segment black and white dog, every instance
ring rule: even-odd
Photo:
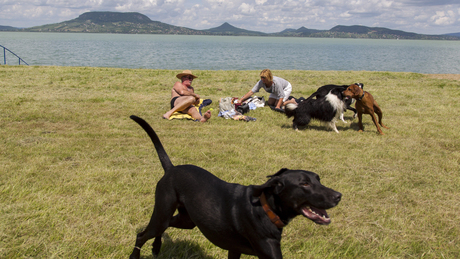
[[[343,112],[349,109],[356,113],[356,110],[350,106],[352,103],[352,99],[345,98],[342,92],[347,89],[348,85],[326,85],[318,88],[318,90],[305,100],[298,104],[287,104],[285,111],[288,118],[294,117],[293,124],[293,128],[297,130],[299,126],[307,126],[312,119],[316,119],[325,123],[333,130],[337,133],[339,133],[336,127],[336,122],[339,118],[345,122],[343,118]]]
[[[315,93],[314,93],[309,97],[306,99],[315,98],[322,98],[326,96],[331,90],[337,88],[343,92],[344,91],[350,86],[348,85],[337,85],[329,84],[331,85],[326,85],[319,87]],[[344,101],[346,105],[346,109],[343,111],[350,110],[354,112],[353,118],[357,117],[357,110],[351,106],[355,101],[354,99],[350,98],[344,97]],[[363,84],[361,83],[355,83],[355,85],[358,85],[362,90],[363,88]],[[344,123],[348,123],[344,120],[343,116],[343,112],[340,117],[340,118]]]

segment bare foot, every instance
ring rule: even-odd
[[[289,104],[290,103],[297,104],[297,103],[294,98],[292,99],[291,99],[283,103],[283,105]]]
[[[201,122],[205,122],[211,118],[211,112],[209,109],[202,117],[200,121]]]

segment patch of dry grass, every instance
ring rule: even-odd
[[[212,99],[213,117],[209,123],[203,124],[186,121],[168,121],[160,119],[169,107],[170,90],[179,71],[104,68],[0,66],[0,218],[0,258],[126,258],[130,254],[137,231],[147,224],[153,207],[155,185],[163,173],[152,145],[146,134],[129,116],[134,114],[147,120],[157,132],[174,164],[191,163],[205,168],[224,180],[248,185],[263,183],[269,175],[284,167],[314,171],[320,175],[323,183],[343,193],[343,201],[335,208],[330,210],[333,222],[328,226],[317,226],[300,216],[286,227],[283,237],[283,252],[286,258],[456,258],[460,256],[459,242],[460,136],[458,129],[460,122],[460,84],[454,78],[408,73],[349,71],[274,71],[275,75],[285,78],[293,85],[295,97],[308,96],[319,86],[330,83],[343,84],[362,82],[366,90],[371,92],[383,110],[385,124],[391,128],[379,136],[369,116],[364,116],[365,133],[357,133],[357,120],[352,121],[351,112],[345,113],[349,124],[338,123],[339,134],[327,130],[317,121],[298,133],[291,129],[291,120],[264,107],[249,113],[258,120],[248,123],[226,120],[217,117],[219,97],[242,96],[256,83],[259,71],[194,71],[200,78],[194,81],[197,92],[203,97]],[[168,229],[160,258],[226,258],[226,252],[214,246],[197,230]],[[150,259],[151,252],[147,244],[141,254]]]

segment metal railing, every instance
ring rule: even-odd
[[[3,48],[4,61],[4,65],[6,65],[6,51],[7,51],[17,57],[19,61],[19,65],[21,65],[21,60],[24,64],[28,65],[28,63],[26,62],[21,58],[14,53],[12,51],[1,45],[0,46],[2,48]]]

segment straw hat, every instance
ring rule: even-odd
[[[193,75],[191,71],[189,70],[184,70],[183,72],[176,75],[176,76],[178,79],[182,79],[183,76],[187,76],[188,75],[194,77],[192,78],[197,78],[197,76]]]

